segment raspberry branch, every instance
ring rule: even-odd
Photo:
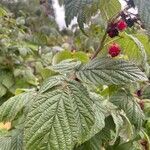
[[[104,43],[106,39],[107,35],[107,28],[105,32],[105,33],[100,43],[100,44],[95,52],[91,58],[91,60],[92,60],[97,57],[98,53],[103,49]]]
[[[130,6],[127,6],[124,10],[120,11],[115,17],[111,18],[108,22],[107,27],[105,31],[104,36],[103,36],[101,41],[98,47],[95,52],[91,58],[91,60],[92,60],[97,57],[97,56],[102,49],[103,49],[105,41],[107,37],[108,29],[111,23],[115,22],[113,21],[116,20],[119,16],[120,18],[120,14],[121,16],[122,12],[129,10],[127,9],[130,9]]]

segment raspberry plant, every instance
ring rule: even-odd
[[[85,36],[80,40],[88,39],[95,40],[100,37],[100,40],[96,46],[96,50],[90,52],[90,59],[82,55],[75,51],[63,51],[56,54],[53,59],[53,63],[49,67],[54,73],[51,77],[47,78],[37,89],[29,89],[9,99],[0,106],[0,122],[11,122],[11,128],[9,132],[0,137],[0,148],[3,150],[14,150],[18,149],[23,150],[125,150],[134,150],[150,149],[150,141],[148,135],[149,120],[145,120],[149,117],[148,111],[144,114],[145,105],[150,99],[149,88],[150,90],[149,77],[150,64],[149,57],[150,53],[149,51],[150,45],[144,41],[149,39],[145,33],[149,33],[149,11],[148,7],[150,4],[149,0],[143,0],[127,1],[127,5],[124,10],[121,10],[121,6],[118,0],[67,0],[59,0],[60,4],[64,5],[66,16],[66,24],[69,25],[72,19],[76,16],[80,28]],[[98,37],[91,32],[93,27],[91,17],[96,14],[102,19],[98,23],[100,31]],[[135,5],[139,8],[139,14],[131,14],[128,10]],[[84,26],[85,22],[89,25],[86,29]],[[145,16],[141,15],[146,12]],[[143,24],[146,27],[143,29]],[[111,58],[108,53],[112,56]],[[76,48],[77,46],[74,42]]]

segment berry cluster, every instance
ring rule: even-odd
[[[110,23],[108,26],[107,32],[109,36],[110,37],[112,38],[117,36],[120,34],[118,33],[124,31],[127,27],[131,28],[137,20],[136,18],[132,18],[127,15],[123,12],[122,12],[120,16],[122,18],[119,21]],[[108,53],[112,56],[110,57],[115,57],[119,55],[121,51],[121,47],[116,43],[114,43],[110,45],[108,49]]]
[[[137,19],[135,18],[128,17],[126,14],[122,13],[121,15],[121,19],[116,23],[111,23],[108,27],[107,32],[110,38],[111,37],[112,38],[118,36],[119,34],[119,30],[120,32],[124,31],[128,26],[129,28],[133,27],[135,22],[137,22]]]
[[[109,25],[107,31],[108,35],[112,38],[119,35],[119,31],[122,31],[126,29],[127,27],[127,25],[125,21],[121,19],[122,20],[120,20],[116,23],[114,23],[114,22]]]
[[[139,17],[138,18],[138,14],[134,14],[128,11],[128,9],[133,8],[135,8],[135,5],[133,0],[125,0],[127,4],[127,8],[125,9],[117,15],[115,19],[114,18],[112,22],[108,24],[107,33],[109,36],[109,37],[113,38],[117,36],[119,36],[119,32],[121,32],[125,30],[126,28],[130,28],[134,26],[135,23],[139,24],[143,29],[144,27],[143,28],[142,24]],[[121,47],[116,43],[114,43],[110,45],[108,49],[108,52],[111,57],[115,57],[119,55],[121,51]]]
[[[137,16],[138,15],[131,16],[132,15],[128,12],[122,11],[119,15],[117,19],[116,17],[116,20],[112,22],[108,25],[107,32],[109,36],[110,37],[112,38],[119,35],[119,30],[120,32],[124,31],[128,26],[130,28],[134,26],[135,22],[136,22],[138,21]]]

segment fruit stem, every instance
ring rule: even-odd
[[[91,60],[92,60],[97,57],[98,53],[103,49],[104,43],[106,39],[107,35],[107,29],[106,29],[103,37],[102,38],[102,39],[100,43],[100,44],[95,52],[91,58]]]

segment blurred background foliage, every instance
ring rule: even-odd
[[[89,23],[85,25],[85,32],[88,36],[84,35],[80,30],[76,24],[72,26],[70,30],[66,28],[60,31],[55,19],[55,13],[52,5],[52,1],[22,0],[15,1],[11,0],[1,0],[0,3],[0,69],[0,105],[9,98],[22,92],[29,88],[38,90],[40,83],[47,78],[58,73],[50,68],[50,65],[58,63],[66,59],[75,59],[85,63],[89,61],[92,54],[98,46],[101,38],[105,31],[106,23],[101,15],[99,14],[92,18]],[[119,42],[122,48],[122,53],[119,57],[125,59],[134,61],[140,68],[146,72],[148,77],[150,77],[150,46],[149,37],[145,33],[137,24],[133,27],[126,30],[128,31],[122,33],[117,37],[113,39],[107,37],[105,45],[100,57],[107,55],[107,48],[110,43]],[[134,92],[141,88],[142,95],[141,99],[145,101],[145,112],[147,119],[144,126],[149,136],[150,134],[150,85],[140,85],[133,86],[132,88]],[[104,95],[111,87],[104,89],[100,87],[97,92]]]

